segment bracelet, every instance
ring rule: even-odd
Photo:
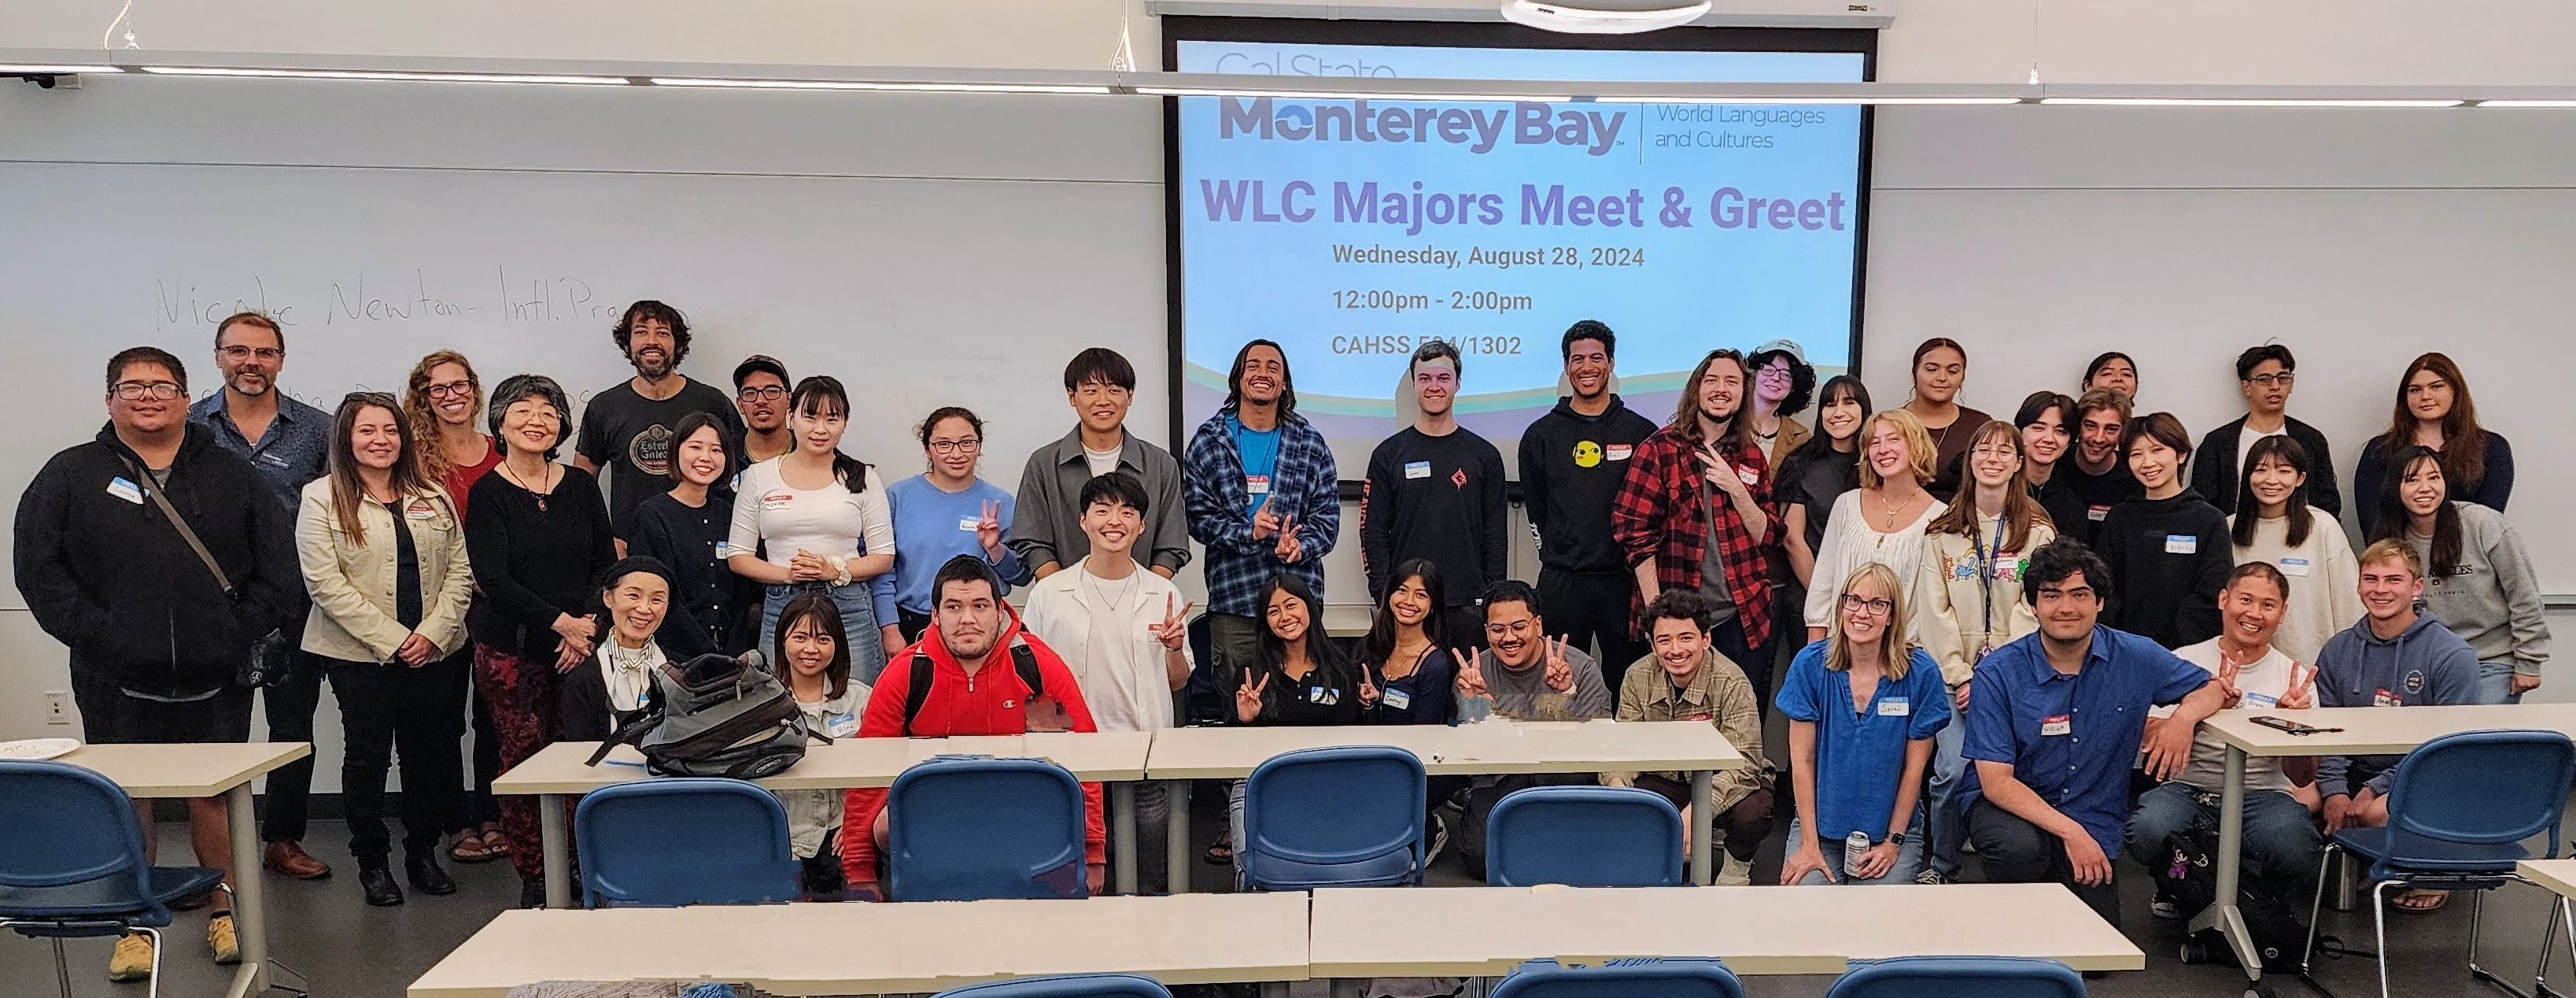
[[[840,557],[828,559],[836,572],[835,586],[848,586],[852,581],[846,558]]]

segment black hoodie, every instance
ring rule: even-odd
[[[115,434],[111,424],[92,441],[58,452],[30,482],[17,509],[14,558],[16,582],[41,628],[70,647],[75,668],[94,669],[124,690],[160,698],[190,698],[232,684],[253,639],[293,622],[305,605],[290,516],[247,461],[217,445],[207,429],[189,424],[167,476],[166,495],[236,587],[232,599],[142,489],[157,487],[146,474],[139,483],[125,461],[142,462]]]
[[[1540,541],[1540,559],[1544,567],[1568,572],[1625,574],[1628,570],[1624,549],[1611,537],[1610,512],[1635,446],[1658,429],[1655,422],[1626,408],[1618,395],[1612,394],[1606,411],[1595,417],[1575,412],[1568,397],[1524,429],[1519,448],[1519,469],[1529,521]]]
[[[2216,601],[2234,564],[2225,515],[2189,488],[2166,499],[2139,499],[2115,505],[2104,518],[2093,546],[2109,570],[2112,582],[2109,604],[2102,623],[2149,638],[2173,650],[2216,637],[2222,628]]]

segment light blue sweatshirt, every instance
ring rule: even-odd
[[[874,579],[871,590],[876,618],[882,626],[896,623],[898,609],[927,615],[933,607],[932,581],[942,564],[961,553],[985,557],[974,529],[985,502],[998,502],[1005,556],[992,565],[1006,585],[1027,583],[1029,572],[1008,546],[1016,501],[1013,494],[978,478],[963,493],[947,493],[929,481],[926,475],[915,475],[885,487],[895,539],[895,569]]]

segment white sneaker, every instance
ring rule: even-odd
[[[1718,854],[1722,860],[1720,869],[1713,880],[1716,886],[1749,886],[1751,868],[1749,860],[1739,860],[1722,851]]]

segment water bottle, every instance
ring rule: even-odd
[[[1872,846],[1872,841],[1866,832],[1855,830],[1846,837],[1844,851],[1844,868],[1847,876],[1859,877],[1866,854]]]

